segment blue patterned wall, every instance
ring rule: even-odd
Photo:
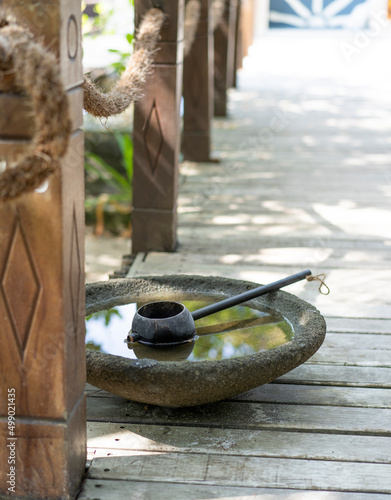
[[[360,28],[365,24],[365,20],[368,13],[368,4],[367,0],[270,0],[270,11],[269,24],[270,28],[293,28],[316,29],[330,29],[351,27],[352,28]]]

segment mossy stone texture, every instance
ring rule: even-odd
[[[174,407],[192,406],[214,402],[236,395],[272,381],[303,363],[315,353],[323,343],[326,331],[326,321],[315,307],[291,294],[280,290],[252,300],[244,304],[255,309],[271,308],[282,314],[292,325],[295,333],[292,340],[275,348],[246,356],[216,361],[179,361],[162,362],[146,359],[135,360],[87,349],[87,382],[97,387],[130,400],[161,406]],[[165,276],[151,276],[94,283],[86,285],[86,315],[99,311],[134,302],[148,302],[162,300],[175,300],[179,301],[212,299],[217,301],[256,288],[259,284],[246,281],[208,276],[169,275]]]

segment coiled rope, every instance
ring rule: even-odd
[[[136,45],[137,49],[129,60],[126,68],[113,90],[108,93],[103,92],[87,77],[82,85],[84,91],[84,109],[95,117],[108,117],[119,114],[126,110],[131,103],[141,98],[145,82],[149,76],[161,30],[165,17],[162,11],[158,9],[151,9],[145,16],[142,21],[136,37]],[[190,51],[194,41],[198,23],[200,18],[201,6],[200,0],[189,0],[186,4],[184,26],[184,55],[186,56]]]
[[[95,117],[108,117],[119,114],[126,110],[132,102],[142,97],[142,91],[147,78],[151,72],[151,67],[153,62],[160,33],[165,17],[164,13],[160,9],[154,8],[147,12],[140,24],[138,32],[136,36],[136,45],[137,49],[129,60],[127,66],[120,79],[112,90],[108,93],[101,92],[98,88],[90,79],[86,78],[82,86],[84,90],[84,109]]]
[[[0,174],[0,200],[5,201],[14,200],[23,194],[31,192],[38,187],[59,168],[59,161],[64,155],[68,147],[71,125],[67,96],[63,86],[59,66],[55,56],[39,43],[28,29],[15,23],[11,18],[0,11],[0,78],[7,73],[15,73],[15,89],[30,96],[36,131],[26,154],[18,163],[12,165]],[[165,17],[160,9],[151,9],[143,19],[137,37],[138,47],[114,91],[109,94],[103,94],[87,79],[83,85],[85,90],[84,105],[86,110],[95,116],[110,116],[120,113],[128,107],[131,102],[141,97],[143,84],[149,74],[161,28]]]
[[[7,72],[16,73],[15,84],[17,90],[30,95],[36,130],[27,153],[23,159],[0,174],[0,200],[6,201],[14,199],[37,188],[52,174],[58,169],[60,160],[67,150],[71,128],[67,96],[61,80],[60,70],[54,55],[36,41],[33,34],[26,28],[15,23],[11,18],[0,12],[0,77]],[[147,12],[140,24],[136,37],[136,49],[120,79],[110,93],[102,93],[93,82],[87,78],[82,85],[84,92],[84,109],[95,117],[107,117],[119,114],[128,108],[131,103],[142,97],[143,87],[150,73],[165,16],[161,9],[153,8]],[[190,0],[186,3],[184,34],[184,52],[188,54],[194,41],[201,10],[200,0]],[[220,23],[226,7],[226,0],[214,0],[212,4],[213,30]]]
[[[35,119],[36,131],[28,151],[24,158],[11,168],[7,169],[0,174],[0,199],[5,201],[14,199],[24,193],[32,191],[38,187],[54,172],[58,169],[60,158],[66,153],[71,127],[67,97],[63,86],[59,68],[55,56],[47,50],[34,39],[34,35],[25,27],[19,26],[3,13],[0,13],[0,77],[6,73],[15,73],[15,86],[19,92],[24,92],[31,96],[31,102]]]

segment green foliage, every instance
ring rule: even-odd
[[[133,144],[129,135],[114,133],[114,135],[121,153],[121,161],[124,172],[120,172],[98,155],[91,152],[85,152],[85,167],[87,172],[93,177],[100,179],[113,188],[115,193],[108,195],[108,201],[114,200],[119,201],[127,201],[130,203],[132,196],[133,159]]]
[[[126,36],[127,41],[129,44],[129,51],[123,51],[115,49],[109,49],[109,52],[117,54],[119,58],[119,60],[111,64],[112,67],[116,73],[121,74],[126,69],[127,59],[131,56],[133,52],[133,48],[134,34],[128,33]]]
[[[103,319],[104,321],[105,326],[108,326],[113,316],[118,316],[116,317],[122,318],[122,317],[120,313],[117,309],[111,309],[107,310],[99,311],[90,315],[89,314],[86,318],[86,322],[92,319],[96,320],[99,319]]]
[[[98,35],[107,33],[106,24],[115,11],[111,8],[109,8],[107,2],[102,2],[95,5],[93,9],[96,15],[90,18],[85,12],[82,16],[82,31],[84,36]],[[129,49],[124,51],[115,49],[108,49],[110,52],[118,55],[118,60],[110,65],[116,73],[121,74],[125,69],[128,58],[132,55],[133,51],[134,34],[131,33],[126,34],[126,39],[129,45]],[[129,7],[134,10],[134,0],[129,0]],[[86,6],[84,1],[82,4],[82,11],[84,12]]]
[[[88,35],[97,35],[104,32],[108,19],[113,15],[113,9],[108,7],[107,3],[97,3],[93,8],[94,13],[97,14],[93,18],[84,13],[82,15],[82,30],[83,36]],[[86,7],[85,2],[82,2],[82,11],[83,13]]]
[[[122,164],[126,172],[126,175],[130,186],[132,182],[133,172],[133,144],[132,140],[130,136],[126,134],[114,134],[121,152],[122,158]]]
[[[100,232],[103,228],[103,211],[106,210],[106,205],[110,205],[110,209],[115,209],[116,213],[129,214],[131,210],[133,166],[133,144],[131,138],[126,134],[114,133],[122,158],[122,169],[116,169],[101,157],[91,152],[85,152],[85,168],[90,179],[103,181],[108,189],[98,197],[86,199],[86,207],[87,211],[95,210],[97,223]],[[90,17],[84,13],[82,17],[82,30],[84,36],[95,37],[106,34],[110,34],[107,24],[114,12],[109,2],[102,1],[94,6],[95,16]],[[132,55],[134,37],[133,33],[127,33],[126,39],[130,49],[123,51],[111,49],[110,52],[117,54],[120,59],[111,65],[117,73],[121,73],[125,68],[127,59]],[[131,20],[131,13],[125,13],[125,7],[119,15],[127,15]],[[134,9],[134,0],[128,0],[130,9]],[[85,2],[82,2],[82,11],[86,8]]]
[[[112,67],[116,73],[121,74],[125,70],[128,58],[132,55],[134,46],[133,45],[135,36],[133,32],[126,34],[126,39],[129,45],[129,51],[122,51],[114,49],[109,49],[109,51],[118,55],[119,57],[118,61],[111,64]],[[129,0],[129,4],[132,9],[134,9],[134,0]]]

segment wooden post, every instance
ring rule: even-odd
[[[254,30],[254,17],[255,11],[254,0],[241,0],[241,18],[240,20],[242,36],[242,42],[243,46],[242,53],[243,57],[247,56],[249,47],[253,44]]]
[[[222,21],[216,28],[214,34],[214,116],[227,116],[227,89],[233,86],[233,65],[234,67],[236,15],[237,0],[226,0],[226,6]]]
[[[232,79],[233,81],[233,87],[236,88],[237,86],[237,71],[242,67],[243,51],[243,44],[242,21],[242,15],[241,11],[242,7],[242,0],[238,0],[237,5],[236,21],[235,36],[235,47],[233,71]]]
[[[152,6],[159,6],[167,16],[161,35],[153,71],[146,84],[144,97],[135,105],[134,114],[134,171],[133,176],[132,253],[154,250],[159,251],[173,251],[176,247],[178,168],[180,141],[180,128],[179,111],[182,92],[183,28],[184,0],[160,0],[156,3],[143,0],[135,0],[136,27],[142,17]]]
[[[237,24],[238,6],[239,0],[230,0],[229,3],[228,33],[227,50],[227,89],[233,88],[236,76],[236,50],[237,28]]]
[[[12,202],[0,204],[0,364],[1,368],[0,391],[0,439],[2,452],[0,458],[0,494],[32,499],[39,498],[65,499],[74,498],[85,470],[86,448],[85,402],[84,275],[84,201],[83,134],[79,128],[82,123],[82,93],[79,86],[82,81],[81,54],[81,0],[58,0],[50,2],[31,0],[2,0],[1,6],[9,9],[17,21],[24,23],[57,55],[69,98],[74,129],[68,151],[61,165],[61,172],[52,176],[41,188]],[[0,156],[9,160],[24,150],[34,130],[34,123],[28,105],[29,99],[14,92],[14,76],[10,75],[0,82]],[[14,412],[16,416],[15,429],[8,425]]]
[[[214,59],[211,0],[201,0],[201,13],[194,42],[190,52],[184,60],[184,72],[183,85],[184,107],[183,154],[185,160],[201,162],[210,161],[211,135],[211,122],[213,114],[213,77]]]

